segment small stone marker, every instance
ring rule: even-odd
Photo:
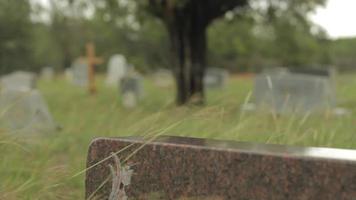
[[[257,76],[255,82],[255,87],[254,91],[255,103],[259,106],[264,106],[273,110],[278,113],[299,112],[310,112],[327,110],[336,106],[336,99],[334,82],[327,76],[313,75],[298,73],[292,73],[284,71],[272,73],[263,73]]]
[[[114,157],[110,158],[112,153],[121,152],[117,155],[123,162],[130,156],[128,160],[124,165],[133,171],[130,184],[125,187],[125,193],[129,199],[210,199],[288,200],[314,199],[333,200],[337,199],[354,200],[356,196],[356,151],[326,148],[304,148],[275,145],[270,145],[199,139],[176,137],[162,137],[151,142],[141,139],[143,138],[100,138],[93,141],[90,146],[88,154],[87,167],[95,166],[86,171],[86,198],[95,197],[106,200],[116,187],[112,188],[112,178],[109,166],[115,163]]]
[[[36,90],[22,90],[4,89],[0,91],[0,111],[2,114],[0,117],[0,127],[8,132],[12,132],[29,134],[38,133],[46,133],[53,132],[57,129],[57,125],[55,124],[49,111],[46,103],[41,94]]]
[[[121,81],[123,77],[127,74],[128,68],[129,67],[127,62],[124,56],[119,54],[116,54],[111,57],[108,64],[108,68],[106,82],[108,86],[117,86]]]
[[[153,75],[155,85],[162,88],[167,88],[173,85],[174,83],[174,77],[171,71],[166,69],[158,69]]]
[[[0,87],[4,89],[7,89],[22,90],[26,91],[36,88],[37,80],[37,75],[31,72],[17,71],[5,76],[1,77],[0,83]]]
[[[73,82],[73,73],[72,68],[66,68],[64,72],[65,79],[70,82]]]
[[[53,68],[51,67],[44,67],[43,69],[42,67],[41,74],[41,78],[42,78],[46,80],[52,80],[54,76],[55,73]]]
[[[204,80],[204,85],[208,88],[221,88],[225,87],[229,75],[227,70],[218,68],[208,68],[205,75]]]
[[[72,77],[71,77],[74,84],[81,87],[88,87],[89,81],[89,77],[88,66],[87,62],[85,58],[77,58],[72,65],[70,72],[71,72]]]
[[[142,77],[136,73],[132,72],[122,78],[120,86],[121,96],[122,94],[122,100],[123,106],[127,108],[131,108],[136,107],[137,104],[140,99],[142,99],[143,95],[143,84]]]

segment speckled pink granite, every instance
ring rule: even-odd
[[[154,142],[147,143],[142,147],[145,141],[139,138],[100,138],[93,141],[89,149],[87,166],[89,167],[109,156],[113,152],[117,152],[131,144],[134,144],[118,155],[122,160],[139,147],[143,148],[130,158],[128,164],[133,165],[134,173],[131,184],[126,190],[129,199],[176,199],[184,197],[205,199],[212,196],[208,199],[262,200],[356,200],[356,151],[324,148],[303,148],[282,146],[206,140],[200,139],[173,137],[162,137]],[[86,199],[92,194],[100,199],[107,199],[111,189],[110,175],[108,165],[114,161],[109,159],[86,172]],[[110,180],[103,184],[105,180]]]

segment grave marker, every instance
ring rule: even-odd
[[[117,189],[112,187],[112,182],[115,178],[110,171],[109,165],[114,165],[115,160],[110,157],[112,153],[119,152],[118,157],[123,161],[130,156],[125,166],[132,166],[128,169],[133,170],[130,184],[121,188],[130,199],[242,199],[287,200],[315,199],[332,200],[336,199],[353,200],[356,196],[356,151],[326,148],[303,148],[278,145],[269,145],[199,139],[176,137],[162,137],[154,141],[149,142],[141,138],[130,137],[132,138],[100,138],[93,141],[90,146],[88,154],[87,167],[95,166],[86,171],[86,197],[96,197],[100,199],[106,199]]]
[[[42,78],[46,80],[52,80],[54,76],[55,73],[53,68],[51,67],[44,67],[43,69],[42,67],[41,74],[41,78]]]
[[[81,87],[88,87],[89,83],[89,76],[88,67],[89,69],[87,62],[85,58],[79,58],[75,60],[71,67],[70,71],[66,71],[68,77],[71,78],[74,84]]]
[[[10,132],[23,133],[27,134],[40,133],[48,133],[53,132],[57,129],[57,125],[55,124],[49,111],[46,103],[39,91],[35,90],[22,90],[4,89],[0,91],[0,111],[2,114],[0,117],[0,127]]]
[[[258,106],[264,106],[278,113],[299,112],[310,112],[327,110],[336,106],[336,100],[335,87],[332,80],[328,77],[323,76],[298,73],[292,73],[282,71],[284,72],[272,73],[263,73],[257,76],[255,82],[254,94],[255,102]]]
[[[122,96],[122,100],[123,106],[127,108],[131,108],[135,107],[140,99],[142,99],[143,95],[143,86],[142,77],[137,74],[133,72],[129,73],[129,74],[122,78],[120,86],[120,91]]]
[[[24,90],[30,90],[36,88],[37,81],[37,77],[35,73],[22,71],[18,71],[1,77],[0,83],[0,87],[4,89]]]
[[[226,83],[228,79],[228,71],[223,69],[217,68],[208,68],[204,77],[204,85],[208,88],[221,88],[225,87]]]
[[[87,55],[88,75],[88,86],[89,92],[90,94],[94,94],[96,93],[95,76],[95,65],[100,64],[103,62],[101,58],[96,57],[95,52],[95,47],[93,43],[88,43],[86,46]]]
[[[66,68],[64,72],[64,75],[67,81],[73,82],[73,71],[71,66],[70,68]]]
[[[107,85],[112,86],[117,86],[121,81],[123,77],[127,74],[129,66],[124,56],[119,54],[116,54],[111,57],[108,64],[108,69],[106,81]]]

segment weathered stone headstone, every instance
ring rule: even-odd
[[[127,62],[125,57],[122,55],[116,54],[111,57],[108,64],[108,68],[106,81],[107,85],[112,86],[117,86],[121,81],[123,77],[127,74],[129,66]]]
[[[42,67],[41,74],[41,78],[42,78],[46,80],[52,80],[54,76],[55,73],[53,68],[51,67],[44,67],[43,69]]]
[[[88,87],[89,81],[89,72],[87,60],[83,58],[79,58],[73,63],[71,68],[72,76],[72,80],[75,85],[82,87]]]
[[[275,145],[269,145],[234,142],[175,137],[162,137],[154,141],[148,141],[141,138],[100,138],[93,141],[89,148],[87,165],[86,184],[86,198],[93,197],[100,199],[108,199],[109,195],[117,190],[117,181],[111,181],[123,176],[110,172],[109,166],[118,162],[113,159],[112,153],[120,152],[116,155],[122,162],[121,168],[128,170],[134,173],[126,174],[131,180],[128,185],[121,187],[123,193],[130,199],[244,199],[255,200],[260,199],[269,200],[291,200],[312,199],[335,200],[333,199],[353,200],[356,196],[356,151],[325,148],[304,148]]]
[[[208,68],[204,77],[204,83],[205,87],[210,88],[223,88],[226,84],[229,75],[227,70],[218,68]]]
[[[64,72],[64,77],[65,75],[66,80],[72,82],[73,80],[73,75],[72,68],[66,68]]]
[[[27,90],[30,90],[36,88],[37,81],[37,77],[36,74],[31,72],[18,71],[1,77],[0,82],[0,87],[4,89]]]
[[[259,106],[264,106],[273,110],[279,113],[290,112],[307,112],[327,110],[335,107],[336,101],[335,88],[333,82],[327,77],[313,75],[294,73],[264,73],[257,76],[255,82],[255,87],[254,91],[255,103]]]
[[[11,133],[11,132],[31,134],[34,133],[45,133],[52,132],[56,130],[57,126],[54,122],[50,113],[47,105],[41,94],[36,90],[22,90],[4,89],[0,91],[0,127]]]
[[[143,80],[141,76],[135,73],[130,73],[121,79],[120,88],[122,98],[122,102],[124,107],[131,108],[135,107],[140,99],[142,99],[143,95]]]
[[[172,86],[174,83],[174,77],[171,71],[166,69],[160,69],[155,72],[154,71],[153,77],[155,85],[159,87],[164,88]]]

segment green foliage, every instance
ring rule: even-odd
[[[28,0],[2,0],[0,3],[0,74],[11,71],[21,68],[26,69],[33,67],[31,64],[31,48],[30,44],[31,40],[31,28],[32,30],[30,19],[30,5]]]
[[[32,9],[28,0],[2,0],[0,4],[0,74],[17,69],[37,70],[41,67],[48,65],[56,67],[60,70],[71,65],[72,60],[86,53],[84,49],[86,41],[94,41],[97,47],[97,54],[101,56],[106,60],[113,54],[119,53],[124,54],[133,65],[143,72],[150,71],[157,68],[170,68],[170,52],[168,35],[164,25],[150,14],[149,10],[148,1],[134,1],[114,0],[96,1],[74,0],[50,1],[51,9]],[[356,62],[353,58],[353,44],[351,40],[342,40],[333,42],[327,39],[324,32],[309,21],[306,17],[318,5],[323,5],[324,0],[250,0],[250,7],[227,13],[226,17],[215,21],[210,27],[208,33],[209,38],[208,65],[222,67],[237,71],[257,71],[260,67],[282,65],[297,66],[319,64],[333,64],[345,68],[352,68]],[[47,22],[34,21],[32,15],[40,15],[47,12],[49,18]],[[105,63],[97,70],[104,71],[106,67]]]
[[[331,42],[330,47],[332,57],[332,61],[335,66],[342,70],[348,70],[352,69],[355,70],[356,66],[356,38],[348,38],[346,39],[339,39]]]

